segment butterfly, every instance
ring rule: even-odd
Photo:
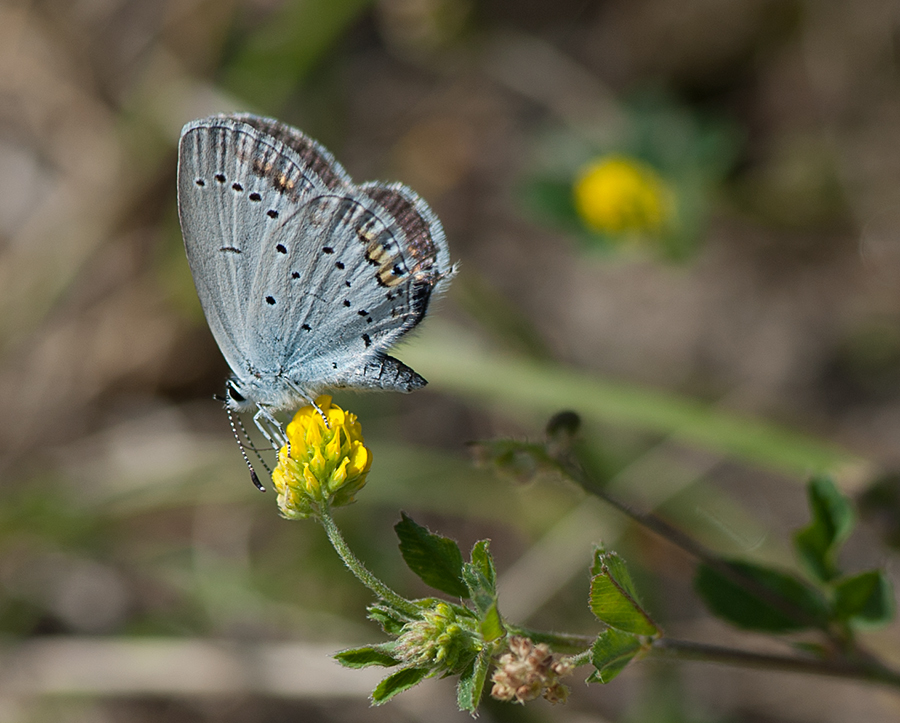
[[[402,184],[374,182],[354,184],[345,170],[324,147],[297,129],[275,120],[247,114],[213,116],[185,124],[181,134],[178,158],[178,208],[186,252],[201,305],[213,335],[233,374],[226,383],[225,404],[230,413],[253,412],[256,425],[273,446],[285,439],[274,413],[312,403],[320,390],[336,388],[375,389],[408,392],[426,385],[426,380],[408,366],[387,354],[387,350],[422,321],[434,296],[445,289],[456,270],[451,263],[445,234],[436,215],[418,195]]]

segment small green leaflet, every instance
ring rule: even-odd
[[[835,614],[839,619],[851,621],[863,627],[877,627],[890,623],[894,614],[894,597],[891,582],[881,570],[871,570],[839,580],[835,585],[834,608]]]
[[[587,682],[594,682],[607,683],[617,676],[644,647],[639,637],[613,628],[609,628],[598,636],[591,649],[591,663],[597,668],[589,677]]]
[[[349,668],[362,668],[372,666],[390,667],[397,665],[402,661],[393,657],[387,648],[392,644],[384,645],[369,646],[341,651],[335,654],[334,658],[342,665]]]
[[[489,649],[484,649],[478,655],[467,670],[461,675],[457,688],[458,705],[459,709],[474,715],[481,697],[491,662],[491,657]]]
[[[808,500],[812,518],[810,524],[797,532],[794,536],[794,543],[798,557],[805,568],[813,577],[822,582],[827,582],[840,575],[835,560],[837,552],[854,527],[855,517],[853,509],[848,499],[843,496],[831,480],[826,477],[815,477],[808,483]]]
[[[599,548],[595,553],[592,569],[593,577],[591,581],[590,606],[595,616],[610,627],[630,633],[641,635],[658,635],[659,629],[639,603],[633,582],[622,559],[614,552],[607,552]]]
[[[406,668],[395,673],[382,680],[374,690],[372,696],[372,701],[374,705],[380,705],[386,702],[398,694],[415,686],[429,675],[430,671],[427,669],[415,668]]]
[[[788,573],[747,562],[725,560],[727,564],[738,574],[748,580],[748,586],[742,586],[706,564],[699,564],[694,581],[695,589],[709,609],[718,616],[739,627],[747,629],[778,633],[823,626],[828,616],[826,605],[819,593],[809,587],[800,579]],[[773,598],[783,601],[785,610],[775,606],[753,591],[749,585],[755,586]],[[795,614],[789,614],[788,609],[796,610]]]
[[[394,527],[400,541],[401,554],[409,568],[431,587],[455,597],[464,598],[469,597],[469,591],[462,578],[463,559],[458,546],[454,540],[433,533],[416,523],[403,512],[402,520]]]

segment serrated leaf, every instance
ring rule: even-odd
[[[333,656],[342,666],[350,668],[362,668],[372,666],[392,667],[399,664],[401,661],[393,657],[388,648],[380,646],[369,646],[341,651],[337,653]]]
[[[496,572],[492,556],[489,549],[490,540],[479,540],[473,547],[470,557],[472,566],[481,572],[485,579],[492,588],[496,586]]]
[[[463,561],[461,551],[454,540],[433,533],[416,523],[403,512],[402,520],[394,527],[400,541],[401,554],[409,568],[431,587],[455,597],[468,598],[468,590],[461,577]]]
[[[837,551],[852,531],[855,521],[853,509],[849,501],[828,477],[814,477],[808,485],[808,500],[812,518],[810,524],[797,532],[793,538],[798,557],[809,573],[820,581],[827,582],[835,578],[839,573],[835,561]]]
[[[628,595],[636,599],[638,598],[635,586],[625,563],[623,559],[615,551],[607,551],[601,546],[595,547],[591,571],[592,576],[600,574],[603,569],[607,568],[612,576]]]
[[[415,686],[429,675],[430,670],[419,668],[406,668],[395,673],[382,680],[375,689],[372,694],[372,701],[374,705],[380,705],[386,702],[398,694]]]
[[[368,618],[378,623],[388,635],[395,636],[399,635],[401,630],[408,620],[403,616],[386,604],[374,604],[367,609]]]
[[[592,564],[590,570],[591,577],[598,575],[600,573],[604,563],[604,557],[608,554],[602,545],[597,545],[593,551]]]
[[[474,545],[471,556],[471,563],[463,563],[462,577],[467,587],[469,595],[482,618],[486,616],[492,608],[496,611],[496,574],[492,557],[489,550],[489,540],[482,540]]]
[[[626,632],[644,635],[655,635],[660,631],[639,603],[633,583],[624,562],[616,553],[597,550],[592,568],[598,571],[591,580],[590,607],[596,617],[609,626]]]
[[[468,589],[468,594],[482,619],[496,603],[496,590],[490,580],[476,567],[470,563],[463,564],[462,577]]]
[[[694,581],[695,589],[711,612],[733,624],[746,629],[778,633],[804,629],[824,625],[828,614],[824,601],[818,593],[810,588],[800,579],[788,573],[747,562],[732,561],[728,563],[736,573],[748,579],[752,585],[768,593],[764,595],[742,586],[705,564],[699,565]],[[796,610],[795,614],[775,606],[764,598],[768,596],[783,600],[785,605]]]
[[[492,642],[503,636],[506,632],[495,601],[485,613],[480,622],[480,632],[483,640],[487,642]]]
[[[608,683],[620,673],[628,664],[643,648],[641,640],[635,635],[611,628],[609,628],[598,636],[591,648],[591,663],[597,668],[588,679],[588,682]]]
[[[483,649],[478,655],[467,670],[461,676],[457,687],[458,705],[459,709],[474,715],[476,711],[481,698],[491,662],[491,656],[488,649]]]
[[[881,570],[871,570],[841,580],[835,585],[834,610],[836,617],[843,620],[851,620],[862,625],[875,627],[889,623],[894,616],[894,600],[891,582]]]

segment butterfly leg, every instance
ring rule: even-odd
[[[289,443],[282,427],[280,423],[264,406],[258,405],[258,410],[253,419],[255,424],[265,438],[273,447],[276,451],[283,446],[288,445],[288,452],[290,453]]]
[[[330,424],[326,414],[324,412],[316,403],[314,398],[313,398],[289,379],[285,379],[285,381],[290,388],[301,398],[314,408],[324,422],[326,429],[330,429]]]

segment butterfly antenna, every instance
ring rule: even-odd
[[[269,476],[271,477],[272,472],[269,466],[261,455],[259,450],[256,446],[252,444],[248,433],[240,417],[236,417],[236,421],[247,442],[243,447],[251,449],[255,454],[259,462]]]
[[[242,457],[250,473],[252,482],[259,490],[264,492],[265,488],[261,483],[255,470],[248,457],[244,448],[245,444],[238,433],[233,414],[230,409],[226,409],[226,413],[235,439],[238,445]],[[245,437],[249,440],[242,423],[238,420],[241,428],[244,432]],[[260,456],[260,461],[268,472],[269,468],[265,465]],[[257,456],[259,457],[258,451]]]

